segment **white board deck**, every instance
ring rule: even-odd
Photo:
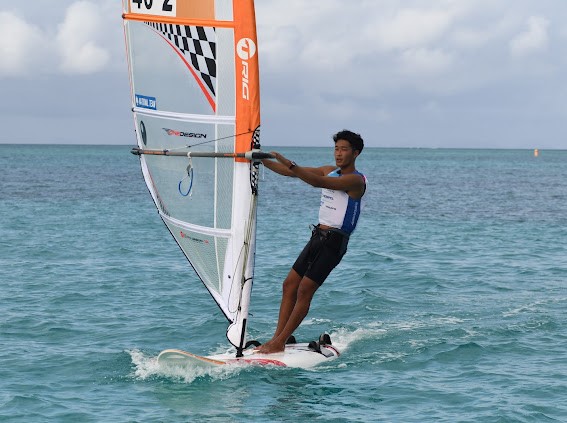
[[[158,357],[158,364],[166,366],[173,366],[190,367],[195,366],[204,367],[230,365],[249,365],[270,366],[304,368],[310,368],[338,357],[340,353],[336,348],[331,345],[324,345],[320,346],[321,352],[315,351],[309,348],[307,343],[300,343],[296,344],[287,344],[284,352],[271,354],[261,354],[251,349],[243,352],[243,357],[237,359],[235,355],[227,354],[220,354],[208,356],[201,356],[185,351],[177,349],[170,349],[162,351]]]

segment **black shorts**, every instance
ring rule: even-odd
[[[305,276],[315,281],[320,287],[330,273],[339,263],[346,252],[349,236],[339,231],[331,230],[322,230],[315,226],[310,239],[296,260],[292,268],[302,277]]]

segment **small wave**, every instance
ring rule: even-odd
[[[157,362],[157,357],[148,357],[144,355],[141,351],[134,349],[136,350],[125,350],[130,356],[135,368],[133,376],[138,379],[145,380],[151,377],[159,374],[159,366]]]
[[[460,362],[474,360],[478,358],[483,354],[484,350],[482,346],[475,342],[470,342],[453,347],[449,350],[445,351],[435,354],[435,360],[446,363],[449,362],[458,361]]]
[[[130,356],[135,368],[132,377],[139,380],[150,380],[157,377],[164,377],[189,384],[197,379],[207,377],[214,380],[223,380],[233,376],[241,372],[244,367],[236,365],[232,366],[217,366],[207,367],[187,365],[188,366],[173,366],[161,365],[158,363],[157,356],[148,356],[139,350],[135,349],[126,351]]]
[[[371,324],[351,331],[345,328],[342,328],[331,332],[330,334],[333,344],[342,352],[346,351],[353,343],[370,340],[379,339],[383,337],[386,332],[386,330],[382,328],[380,322],[375,324]]]
[[[366,257],[370,256],[373,260],[381,260],[385,262],[392,262],[398,260],[404,260],[407,258],[406,257],[396,254],[388,252],[381,252],[368,250],[363,253]]]
[[[332,322],[330,319],[316,318],[307,318],[309,319],[305,319],[302,323],[303,326],[317,325],[322,324],[328,324]]]
[[[432,318],[431,322],[437,325],[455,325],[460,324],[465,322],[465,320],[464,319],[453,316],[448,316],[444,317]]]
[[[555,297],[553,298],[548,298],[522,305],[518,307],[502,312],[502,316],[507,318],[512,317],[523,314],[538,313],[547,308],[546,306],[550,304],[560,304],[566,302],[567,298],[563,297]]]

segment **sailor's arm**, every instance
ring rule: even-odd
[[[263,165],[274,172],[284,176],[295,176],[291,170],[283,164],[277,161],[276,161],[269,159],[263,159],[262,161]],[[275,153],[270,153],[273,154]]]
[[[281,175],[285,176],[294,177],[299,177],[293,170],[296,164],[292,161],[287,159],[279,153],[275,152],[269,153],[272,154],[276,160],[266,159],[262,160],[262,163],[269,169]],[[302,167],[304,172],[322,175],[324,174],[323,168],[328,169],[334,168],[329,166],[328,166],[322,168]]]
[[[300,178],[305,182],[317,188],[326,188],[328,189],[347,192],[354,197],[363,196],[365,185],[364,178],[358,174],[344,174],[339,178],[327,176],[336,167],[330,167],[322,174],[313,173],[305,170],[307,169],[296,165],[292,170],[296,177]]]
[[[313,187],[344,191],[355,198],[359,198],[363,195],[365,188],[364,178],[360,175],[356,174],[346,174],[339,178],[326,176],[337,167],[335,166],[324,166],[317,168],[302,167],[297,165],[277,152],[272,152],[275,158],[280,165],[277,168],[287,176],[294,176],[313,186]]]

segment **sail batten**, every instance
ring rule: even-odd
[[[194,122],[211,123],[216,123],[235,124],[236,116],[208,115],[196,115],[185,113],[179,113],[164,111],[159,111],[149,110],[137,107],[133,107],[133,112],[143,115],[150,116],[162,117],[167,119],[184,121],[185,120],[189,120]]]
[[[239,352],[245,344],[247,319],[253,275],[255,244],[257,189],[251,181],[257,181],[258,166],[253,162],[270,156],[259,152],[259,129],[260,125],[258,55],[253,0],[164,0],[150,2],[131,0],[123,0],[123,17],[131,86],[132,108],[137,138],[137,147],[131,151],[139,156],[145,181],[164,223],[230,324],[226,335]]]
[[[191,26],[189,25],[200,26],[213,26],[223,28],[235,28],[235,23],[231,21],[214,20],[194,19],[171,18],[155,15],[144,15],[124,13],[122,19],[134,21],[149,22],[173,24]]]
[[[183,229],[206,235],[223,238],[230,238],[231,234],[230,230],[215,228],[206,227],[197,225],[193,225],[189,223],[176,219],[172,218],[164,213],[160,212],[160,216],[171,224]]]

